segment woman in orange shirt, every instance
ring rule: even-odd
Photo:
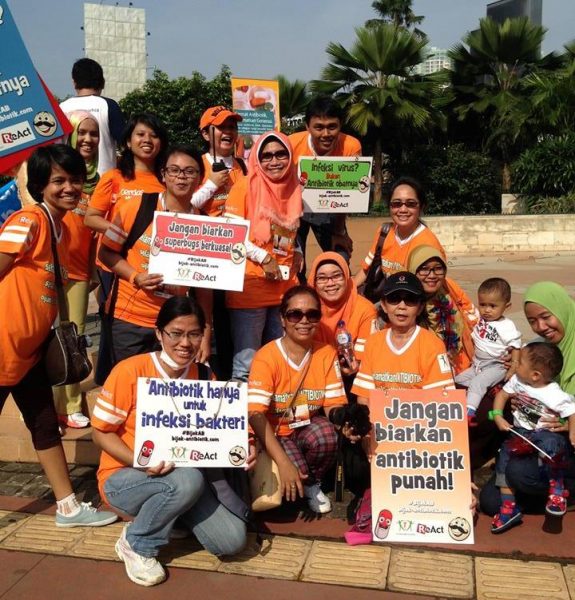
[[[111,328],[114,361],[119,361],[139,353],[150,351],[156,346],[155,322],[160,308],[170,296],[186,294],[189,290],[188,286],[164,285],[162,273],[148,273],[153,225],[152,221],[124,256],[123,252],[125,243],[136,221],[137,215],[143,200],[139,197],[120,206],[111,225],[102,240],[99,257],[119,278]],[[203,166],[199,152],[186,145],[180,145],[169,148],[166,164],[162,171],[162,176],[166,184],[166,192],[149,196],[149,200],[155,202],[156,210],[184,214],[192,212],[190,200],[203,175]],[[199,363],[207,360],[210,354],[211,308],[212,290],[204,288],[195,288],[195,294],[207,317],[208,325],[200,346]]]
[[[390,191],[389,210],[392,221],[391,228],[385,238],[381,252],[381,268],[384,274],[388,276],[396,272],[406,270],[408,257],[412,249],[421,245],[429,245],[435,247],[442,257],[446,257],[445,251],[437,238],[420,219],[426,206],[424,190],[417,180],[409,177],[401,177],[393,183]],[[364,283],[375,254],[381,228],[377,228],[371,249],[361,265],[361,269],[353,278],[358,287]]]
[[[267,344],[256,353],[252,365],[248,386],[249,420],[256,435],[278,466],[282,492],[287,501],[305,497],[311,510],[318,513],[328,513],[331,509],[330,499],[321,490],[321,479],[336,460],[337,436],[333,421],[344,423],[342,435],[354,438],[353,430],[336,416],[347,403],[335,350],[332,346],[314,340],[321,314],[319,297],[313,288],[305,286],[294,286],[284,295],[280,309],[284,336]],[[326,416],[319,414],[322,408]]]
[[[134,517],[133,521],[125,526],[115,547],[118,557],[124,562],[127,575],[134,582],[143,586],[151,586],[163,582],[167,574],[157,559],[160,548],[168,543],[175,520],[191,531],[208,551],[216,555],[232,555],[240,551],[246,543],[246,518],[249,512],[246,504],[233,487],[234,478],[243,473],[219,468],[201,469],[189,467],[175,468],[174,463],[156,460],[151,447],[134,448],[138,378],[159,378],[167,381],[210,379],[210,371],[195,362],[204,332],[206,323],[202,309],[194,300],[182,296],[169,299],[157,314],[155,334],[161,346],[160,351],[133,356],[119,363],[107,379],[96,402],[92,421],[94,441],[102,450],[98,475],[100,493],[115,508]],[[157,401],[169,410],[174,408],[168,396]],[[135,452],[146,459],[137,461],[142,467],[134,467]],[[248,463],[252,465],[255,454],[252,449]]]
[[[302,208],[301,188],[297,174],[297,168],[292,162],[292,150],[287,136],[274,130],[262,135],[250,153],[248,175],[239,180],[232,188],[227,199],[224,216],[232,218],[244,218],[250,220],[250,238],[247,247],[247,262],[243,292],[227,292],[226,301],[230,311],[234,351],[232,377],[239,380],[247,380],[251,362],[256,351],[264,344],[281,336],[282,332],[279,316],[279,305],[283,294],[297,282],[297,275],[302,262],[302,253],[296,246],[296,235]]]
[[[366,340],[376,329],[377,312],[373,304],[358,294],[356,286],[351,276],[348,264],[342,256],[334,252],[323,252],[313,261],[308,278],[308,284],[316,289],[321,301],[322,318],[316,333],[317,340],[336,346],[336,332],[339,323],[343,321],[345,327],[352,337],[355,361],[350,365],[340,356],[340,365],[347,388],[347,379],[351,388],[353,377],[358,369],[365,347]]]
[[[118,519],[114,513],[97,512],[88,504],[79,504],[73,491],[59,433],[52,391],[42,359],[42,353],[58,311],[58,305],[54,274],[54,259],[52,251],[52,235],[55,235],[57,250],[61,258],[63,282],[67,280],[69,233],[63,219],[67,212],[74,209],[79,202],[86,175],[85,161],[75,150],[66,145],[56,144],[38,148],[28,162],[28,189],[36,203],[10,215],[0,231],[0,365],[0,411],[10,393],[21,412],[25,423],[30,432],[37,455],[52,488],[57,504],[56,525],[62,527],[106,525]]]
[[[74,128],[68,139],[68,144],[79,152],[86,164],[87,176],[82,189],[82,195],[75,209],[67,212],[63,220],[70,230],[70,243],[68,251],[69,262],[68,271],[69,278],[65,291],[69,307],[69,318],[77,324],[79,335],[84,333],[94,256],[94,233],[83,223],[89,201],[99,180],[98,163],[99,127],[97,120],[91,113],[84,111],[76,111],[66,115]],[[73,428],[83,428],[90,424],[89,418],[82,413],[82,396],[79,383],[54,388],[54,396],[58,418],[61,424]]]

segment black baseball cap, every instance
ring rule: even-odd
[[[423,298],[425,295],[424,289],[419,279],[413,274],[407,271],[402,271],[393,274],[385,280],[382,291],[382,296],[387,296],[395,292],[406,292]]]

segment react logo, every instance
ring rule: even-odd
[[[469,537],[471,529],[469,522],[465,518],[461,517],[456,517],[451,520],[448,526],[448,532],[451,538],[457,541],[462,541]]]
[[[229,452],[229,459],[231,464],[235,466],[239,466],[245,463],[246,459],[246,450],[241,446],[234,446]]]
[[[57,128],[57,122],[53,114],[45,111],[41,111],[35,115],[33,122],[34,128],[37,133],[45,137],[48,137],[54,134]]]
[[[232,247],[231,252],[231,259],[234,264],[240,264],[245,261],[246,255],[246,248],[244,244],[240,242],[236,242]]]

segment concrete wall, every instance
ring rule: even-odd
[[[485,255],[509,252],[527,252],[538,254],[565,252],[575,253],[575,215],[492,215],[484,216],[424,217],[425,222],[437,236],[446,249],[448,256]],[[352,272],[356,271],[369,249],[382,218],[358,218],[348,218],[348,230],[354,242],[354,251],[351,262]],[[319,251],[314,236],[310,232],[308,250],[308,263]]]

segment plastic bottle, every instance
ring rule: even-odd
[[[353,340],[351,335],[347,329],[344,321],[340,320],[337,325],[335,339],[336,337],[336,344],[338,356],[346,362],[344,366],[351,367],[355,359],[353,348]]]

